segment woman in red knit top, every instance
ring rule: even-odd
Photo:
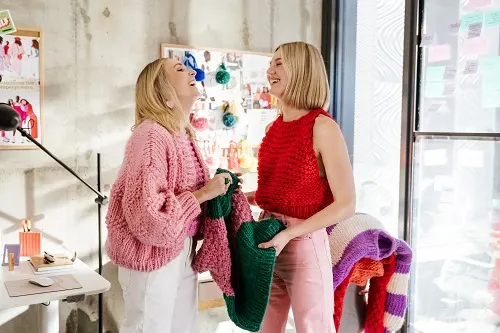
[[[326,228],[354,215],[355,209],[355,191],[352,171],[345,141],[339,127],[326,111],[329,105],[329,88],[323,60],[318,50],[311,45],[301,42],[282,44],[274,53],[267,75],[271,86],[270,93],[280,100],[280,115],[268,128],[259,151],[257,192],[247,194],[250,203],[256,204],[263,209],[262,217],[276,216],[288,227],[267,243],[260,244],[261,248],[275,247],[277,256],[269,305],[264,319],[262,333],[284,333],[290,307],[293,312],[297,333],[335,333],[333,316],[334,300],[332,266]]]
[[[106,250],[112,262],[118,265],[118,279],[123,291],[125,307],[120,333],[197,333],[197,274],[193,271],[191,264],[195,251],[202,203],[226,192],[231,180],[229,174],[219,174],[210,181],[208,170],[194,141],[188,118],[193,104],[199,95],[194,77],[195,72],[174,59],[158,59],[145,67],[137,79],[136,94],[135,126],[126,148],[122,166],[111,191],[110,203],[106,221],[108,230]]]

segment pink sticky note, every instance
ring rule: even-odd
[[[480,36],[480,37],[465,40],[463,46],[463,54],[466,55],[481,55],[485,54],[489,52],[489,42],[488,38],[484,36]]]
[[[428,63],[449,60],[451,56],[451,48],[449,44],[442,44],[444,45],[440,45],[430,46],[428,48]]]
[[[483,7],[488,6],[492,4],[492,0],[469,0],[467,7],[468,9],[472,10]]]

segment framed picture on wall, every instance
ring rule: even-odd
[[[39,142],[43,144],[43,98],[42,43],[42,33],[38,30],[18,29],[15,33],[0,36],[0,102],[8,103],[19,113],[21,120],[20,126]],[[25,138],[17,131],[0,131],[0,150],[15,150],[38,149],[36,145]]]

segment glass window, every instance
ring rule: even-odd
[[[418,131],[429,132],[459,132],[496,133],[500,132],[500,121],[498,111],[500,104],[500,61],[499,53],[500,47],[499,29],[500,2],[479,0],[460,1],[452,0],[426,0],[424,4],[424,21],[421,42],[420,89],[419,94]]]
[[[454,332],[495,332],[496,327],[500,322],[500,251],[492,249],[492,240],[500,240],[495,233],[500,231],[500,153],[500,142],[480,139],[476,140],[433,138],[424,137],[417,140],[415,147],[413,194],[412,208],[413,212],[412,241],[414,252],[414,289],[412,294],[410,332],[433,333]]]

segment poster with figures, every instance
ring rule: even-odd
[[[266,74],[271,58],[270,54],[190,47],[182,45],[161,44],[161,57],[175,59],[197,72],[196,78],[200,96],[199,100],[194,104],[190,119],[193,126],[196,131],[198,143],[207,164],[213,172],[219,167],[244,173],[255,173],[257,168],[257,155],[260,144],[265,134],[265,129],[277,116],[277,100],[270,95]]]
[[[31,136],[41,143],[43,138],[42,127],[42,113],[40,64],[41,54],[41,40],[39,31],[29,31],[19,30],[14,34],[0,36],[0,102],[7,103],[15,109],[19,115],[21,120],[20,127],[27,131]],[[37,149],[37,146],[22,136],[20,132],[16,131],[0,131],[0,150],[29,149]]]

